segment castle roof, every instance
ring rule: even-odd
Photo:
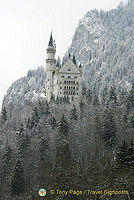
[[[66,70],[67,72],[68,73],[72,73],[70,74],[74,73],[78,73],[76,74],[80,73],[82,76],[82,72],[81,69],[76,65],[78,64],[74,63],[74,61],[69,57],[64,64],[63,64],[58,68],[58,72],[60,73],[64,73],[65,72],[66,74]],[[70,72],[67,71],[69,67],[70,70],[71,68],[71,72],[69,69]]]

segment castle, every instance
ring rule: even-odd
[[[47,49],[46,69],[46,73],[45,92],[46,100],[49,102],[53,96],[55,99],[60,98],[68,98],[68,99],[71,104],[75,104],[79,102],[81,98],[82,94],[82,85],[81,81],[82,71],[81,64],[79,67],[76,62],[75,57],[72,59],[70,55],[69,56],[65,63],[59,66],[55,58],[56,49],[56,45],[53,39],[52,33],[51,32],[50,38]]]

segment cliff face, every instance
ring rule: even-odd
[[[87,87],[91,88],[95,87],[97,91],[101,92],[105,86],[114,85],[117,87],[117,90],[121,90],[124,88],[129,89],[133,81],[134,67],[134,20],[134,2],[130,1],[127,5],[123,6],[121,5],[116,9],[108,11],[108,12],[93,10],[87,13],[82,20],[80,20],[77,28],[73,37],[72,42],[69,49],[64,58],[64,61],[69,53],[74,54],[76,58],[83,66],[83,81]]]

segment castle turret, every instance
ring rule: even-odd
[[[56,64],[55,54],[56,52],[56,46],[53,39],[52,32],[51,33],[50,38],[47,49],[47,53],[46,66],[46,70],[47,78],[46,83],[47,81],[46,90],[46,95],[47,101],[50,101],[51,97],[52,96],[54,92],[53,89],[54,91],[53,84],[53,77],[55,72]]]

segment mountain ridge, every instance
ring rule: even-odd
[[[134,2],[130,0],[127,5],[123,6],[123,5],[118,6],[117,8],[109,11],[100,11],[94,10],[87,12],[83,19],[79,21],[79,23],[77,27],[74,35],[72,39],[72,43],[64,58],[65,61],[69,53],[74,54],[77,60],[83,65],[83,81],[88,88],[94,88],[101,93],[105,86],[116,85],[117,90],[121,91],[123,89],[130,89],[133,82],[132,74],[134,71],[134,59],[133,55],[134,43],[133,45],[134,35]]]
[[[109,87],[112,85],[116,85],[117,92],[121,92],[123,90],[130,90],[134,82],[133,78],[134,70],[134,28],[134,1],[132,0],[125,5],[120,4],[117,9],[113,9],[109,11],[97,10],[88,11],[85,15],[79,22],[77,26],[70,46],[63,59],[64,63],[69,54],[75,55],[77,61],[83,65],[83,83],[86,87],[96,91],[101,95],[105,87]],[[11,102],[14,103],[22,103],[26,100],[30,100],[38,99],[42,94],[42,89],[44,88],[45,76],[45,72],[43,67],[36,70],[29,70],[27,76],[16,81],[12,85],[8,90],[4,98],[3,102],[4,106]]]

